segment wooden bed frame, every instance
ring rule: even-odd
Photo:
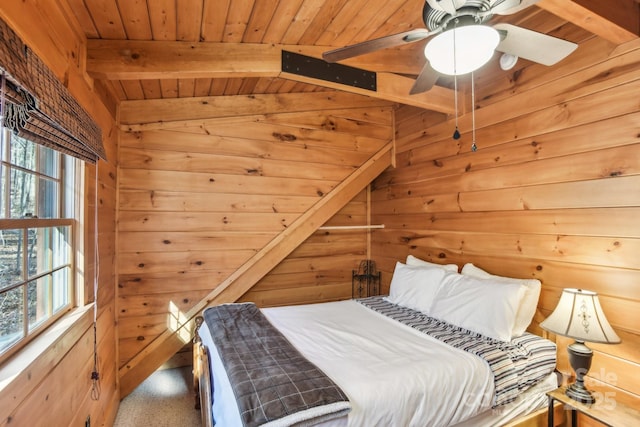
[[[210,366],[207,350],[203,344],[198,334],[199,329],[204,320],[200,315],[195,320],[195,330],[193,340],[193,387],[195,394],[195,409],[200,410],[202,421],[202,427],[212,427],[213,423],[211,411],[201,409],[204,408],[210,408],[212,405]]]
[[[203,410],[203,408],[210,408],[212,404],[210,373],[208,353],[199,336],[198,331],[204,320],[200,315],[195,319],[196,325],[193,340],[193,388],[195,395],[195,409],[200,410],[201,414],[203,427],[213,427],[213,423],[211,411],[207,410]],[[548,423],[548,419],[547,408],[546,407],[525,416],[518,418],[502,427],[547,427]],[[561,427],[565,426],[565,412],[562,404],[558,403],[554,407],[555,412],[554,421],[555,419],[554,427]]]

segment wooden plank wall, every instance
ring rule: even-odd
[[[410,253],[435,262],[464,264],[469,261],[494,274],[515,277],[536,277],[543,283],[538,316],[531,329],[541,334],[537,323],[552,312],[564,287],[578,287],[599,292],[605,314],[622,339],[619,345],[590,345],[595,353],[590,373],[593,379],[605,381],[622,391],[640,395],[640,261],[640,96],[640,44],[638,40],[616,48],[594,37],[551,71],[536,65],[511,74],[498,72],[491,80],[477,82],[476,120],[478,152],[471,152],[471,114],[460,116],[461,140],[453,141],[454,120],[406,106],[397,110],[397,166],[374,181],[372,193],[372,223],[384,223],[387,228],[373,232],[372,256],[383,268],[386,287],[396,262]],[[564,339],[558,339],[561,371],[569,372]]]
[[[70,327],[66,336],[38,357],[23,373],[9,381],[3,381],[0,403],[2,415],[0,425],[45,425],[46,421],[59,425],[84,425],[88,417],[92,425],[112,425],[118,408],[119,396],[116,362],[115,297],[115,242],[117,133],[115,129],[115,102],[99,83],[93,82],[83,73],[81,65],[86,39],[65,3],[28,1],[10,2],[0,2],[0,15],[67,86],[72,94],[94,118],[103,131],[103,140],[109,162],[99,161],[97,183],[95,166],[87,165],[84,178],[85,211],[83,221],[79,226],[84,228],[84,250],[77,269],[84,278],[84,293],[79,296],[82,301],[92,301],[95,269],[94,247],[95,232],[94,215],[97,200],[98,216],[98,247],[100,263],[98,283],[98,316],[97,325],[98,349],[99,396],[92,395],[91,373],[94,366],[94,334],[92,309]]]
[[[369,232],[358,227],[368,225],[367,208],[367,191],[365,190],[355,198],[329,221],[325,225],[329,227],[345,227],[354,226],[354,229],[338,229],[332,228],[317,231],[242,297],[240,301],[253,301],[260,306],[274,306],[351,299],[351,278],[352,270],[357,269],[360,261],[367,258],[367,236]]]
[[[171,316],[188,310],[258,251],[392,139],[393,109],[376,101],[363,109],[360,96],[358,107],[318,111],[300,94],[301,112],[271,111],[268,116],[232,117],[210,124],[181,122],[177,127],[121,133],[119,156],[118,294],[119,362],[122,366],[165,330]],[[312,286],[296,289],[267,278],[245,297],[265,305],[339,299],[350,296],[350,271],[366,250],[366,232],[360,231],[358,236],[341,231],[317,234],[273,271]],[[361,224],[366,218],[366,199],[360,195],[329,222],[333,224]]]

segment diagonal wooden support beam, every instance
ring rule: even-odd
[[[120,369],[120,392],[121,398],[127,395],[154,371],[187,343],[192,331],[194,319],[208,306],[236,301],[256,283],[294,250],[388,167],[392,165],[393,155],[393,141],[390,141],[361,166],[298,218],[295,222],[276,237],[186,313],[176,315],[173,321],[174,327],[165,331]]]
[[[414,79],[393,73],[378,73],[378,91],[368,91],[347,85],[343,85],[282,72],[282,50],[288,50],[319,58],[326,48],[315,46],[290,46],[266,44],[238,43],[229,43],[162,41],[92,40],[88,40],[86,72],[93,78],[108,80],[136,80],[159,79],[276,77],[303,82],[405,104],[450,114],[454,113],[454,93],[451,89],[435,86],[427,92],[413,95],[408,94]]]

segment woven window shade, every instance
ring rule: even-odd
[[[100,158],[107,160],[102,142],[101,130],[88,114],[71,95],[68,90],[34,52],[25,45],[22,41],[4,21],[0,20],[0,44],[1,114],[3,118],[3,125],[20,136],[94,164]]]

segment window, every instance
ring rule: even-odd
[[[12,354],[40,332],[75,306],[74,277],[75,234],[78,230],[75,217],[80,201],[76,199],[76,172],[81,169],[80,162],[74,158],[20,137],[0,127],[2,134],[0,149],[0,324],[0,362]]]

